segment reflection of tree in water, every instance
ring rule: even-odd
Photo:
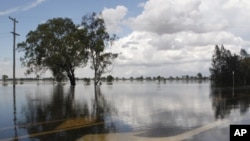
[[[234,89],[228,88],[213,88],[212,86],[210,96],[211,96],[213,109],[215,114],[215,118],[220,119],[218,118],[222,119],[229,115],[232,109],[239,109],[241,113],[242,114],[246,113],[248,110],[250,103],[250,88],[248,87]]]
[[[114,124],[106,119],[111,116],[111,112],[115,109],[106,101],[105,97],[101,93],[100,89],[98,88],[95,95],[92,105],[88,105],[87,101],[81,100],[81,102],[76,102],[74,97],[75,95],[75,88],[71,86],[66,94],[62,85],[58,85],[54,87],[54,88],[50,98],[33,99],[29,97],[27,99],[27,107],[23,107],[23,114],[25,115],[25,119],[22,121],[20,121],[21,125],[27,125],[25,126],[19,126],[26,129],[27,129],[28,134],[32,135],[33,134],[41,133],[49,131],[52,131],[51,134],[41,135],[33,137],[42,140],[74,140],[87,134],[103,133],[112,132],[116,129],[113,125]],[[91,108],[88,106],[92,106],[92,110],[90,111]]]
[[[113,132],[115,131],[115,127],[113,122],[110,122],[111,120],[112,113],[116,112],[116,110],[112,105],[108,103],[104,96],[101,92],[101,90],[99,86],[96,86],[95,91],[95,102],[93,102],[93,108],[92,115],[97,115],[95,116],[98,123],[99,122],[105,122],[103,125],[105,125],[101,128],[97,127],[96,129],[95,127],[95,133],[104,133]],[[104,121],[109,121],[107,122]]]

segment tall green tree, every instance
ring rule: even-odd
[[[241,49],[240,53],[241,57],[241,63],[240,61],[241,66],[240,67],[242,75],[243,84],[245,85],[249,85],[250,83],[250,56],[245,49]]]
[[[105,50],[109,44],[117,38],[114,36],[110,36],[106,30],[104,21],[100,16],[95,13],[91,13],[93,14],[86,15],[83,17],[82,22],[82,27],[87,30],[87,34],[88,44],[87,44],[89,51],[89,58],[91,62],[91,67],[94,71],[94,83],[95,87],[97,86],[101,79],[102,74],[103,74],[108,71],[108,66],[112,65],[112,60],[116,58],[119,55],[109,52]]]
[[[26,37],[26,41],[18,44],[18,50],[24,53],[24,57],[21,58],[22,64],[28,68],[26,72],[28,74],[33,72],[37,74],[38,73],[42,73],[47,70],[51,70],[54,77],[58,80],[63,78],[68,77],[72,86],[76,85],[75,80],[75,69],[78,67],[84,67],[88,59],[88,52],[86,46],[86,37],[87,29],[81,29],[76,25],[75,25],[71,19],[67,18],[55,18],[49,20],[45,23],[39,25],[35,30],[28,33]]]
[[[212,57],[212,63],[210,68],[211,78],[216,84],[225,85],[232,85],[234,82],[239,84],[241,80],[240,75],[241,77],[240,62],[240,57],[237,55],[236,54],[232,55],[230,51],[230,50],[225,49],[223,45],[220,48],[217,44],[215,47],[214,53]]]

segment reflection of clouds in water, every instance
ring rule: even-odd
[[[78,135],[73,135],[71,131],[65,131],[65,136],[70,136],[74,138],[91,134],[97,134],[96,129],[102,133],[113,132],[117,133],[134,131],[143,132],[137,136],[155,137],[166,136],[194,129],[203,125],[213,125],[218,121],[215,116],[218,111],[218,116],[228,111],[224,117],[227,121],[228,118],[232,124],[249,124],[250,111],[248,110],[250,99],[249,93],[250,89],[242,89],[240,92],[236,91],[234,96],[231,95],[231,90],[223,91],[214,91],[210,89],[209,82],[204,82],[198,85],[198,82],[174,81],[167,81],[164,83],[153,81],[116,81],[111,85],[102,84],[100,95],[95,99],[93,84],[88,85],[84,85],[84,82],[79,81],[74,90],[68,84],[60,86],[56,84],[52,85],[52,82],[46,83],[40,81],[38,86],[38,82],[30,84],[28,82],[23,85],[18,85],[16,92],[16,111],[21,113],[16,114],[18,123],[28,124],[33,123],[34,127],[29,126],[25,127],[30,134],[35,133],[34,129],[46,131],[52,130],[53,124],[47,124],[46,122],[51,123],[51,121],[58,124],[65,121],[72,121],[75,117],[78,122],[80,116],[81,122],[87,119],[99,126],[89,126],[76,133]],[[5,107],[12,107],[12,87],[4,87],[0,100]],[[1,111],[4,112],[1,127],[6,123],[13,125],[12,112],[12,108],[5,108]],[[218,128],[228,127],[229,124],[218,124]],[[219,106],[213,108],[215,100]],[[36,124],[41,122],[46,124]],[[226,103],[221,104],[222,100]],[[61,137],[57,136],[59,141]]]
[[[198,85],[178,85],[173,84],[169,85],[162,85],[158,91],[156,84],[152,84],[148,85],[146,82],[144,85],[139,85],[135,82],[133,89],[129,88],[123,88],[122,92],[120,87],[115,87],[112,95],[115,99],[113,102],[118,111],[117,118],[118,119],[136,129],[146,128],[150,128],[157,125],[166,126],[177,126],[185,128],[193,127],[203,125],[208,123],[214,120],[213,113],[211,108],[211,104],[208,91],[207,86],[201,87]]]

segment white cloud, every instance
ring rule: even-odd
[[[19,7],[15,7],[17,8],[12,8],[4,11],[0,11],[0,16],[8,15],[15,12],[19,10]]]
[[[192,74],[196,75],[199,71],[209,76],[209,69],[211,62],[211,58],[216,44],[221,45],[222,43],[225,47],[233,52],[238,54],[241,48],[245,48],[249,51],[250,42],[243,37],[249,35],[249,30],[250,20],[250,2],[246,0],[211,0],[207,1],[199,0],[177,0],[173,1],[169,0],[150,0],[145,3],[139,5],[144,8],[141,14],[135,17],[131,17],[127,20],[133,31],[132,33],[116,41],[112,49],[113,52],[119,52],[120,54],[118,58],[115,62],[117,72],[123,72],[123,75],[129,76],[148,75],[155,75],[159,74],[164,76],[186,74]]]
[[[150,42],[153,46],[158,46],[156,47],[163,50],[166,49],[181,49],[186,47],[190,47],[190,48],[199,46],[216,45],[216,44],[220,45],[222,44],[239,46],[238,45],[246,46],[249,45],[249,42],[245,41],[241,38],[236,36],[229,32],[223,31],[219,31],[221,32],[214,32],[200,33],[200,34],[192,32],[180,32],[172,34],[168,34],[156,35],[158,37],[156,38]]]
[[[201,9],[202,3],[200,0],[185,0],[187,1],[179,0],[174,1],[164,0],[151,0],[144,4],[144,10],[141,15],[138,16],[134,18],[131,18],[131,25],[134,30],[138,30],[154,32],[161,34],[164,33],[173,33],[183,31],[205,32],[207,31],[216,30],[214,31],[220,30],[226,27],[226,23],[207,22],[203,22],[206,17],[204,17],[206,10],[204,11]]]
[[[221,45],[222,43],[228,49],[229,49],[234,53],[239,53],[240,49],[245,46],[249,46],[250,42],[244,40],[239,37],[235,36],[231,33],[223,31],[219,32],[198,33],[190,32],[180,32],[173,34],[158,34],[150,32],[134,31],[129,35],[116,41],[112,48],[112,52],[120,53],[115,62],[115,66],[122,67],[123,73],[128,75],[139,74],[139,72],[143,74],[148,75],[152,74],[152,70],[157,69],[159,74],[161,72],[164,76],[172,75],[177,72],[176,69],[181,74],[195,74],[199,72],[205,72],[208,76],[208,69],[211,63],[211,58],[215,45],[217,44]],[[169,71],[169,74],[165,73]]]
[[[39,5],[44,2],[46,1],[44,0],[37,0],[33,2],[28,4],[23,7],[22,8],[23,11],[26,11],[35,7]]]
[[[22,6],[17,6],[13,8],[8,9],[3,11],[0,11],[0,16],[8,15],[15,12],[22,11],[26,11],[36,7],[37,6],[46,1],[47,0],[35,0],[34,2],[26,4]]]
[[[246,0],[229,0],[211,0],[207,1],[199,0],[177,0],[173,1],[167,0],[148,0],[144,5],[144,10],[141,14],[134,18],[130,18],[131,26],[134,30],[147,31],[154,32],[159,34],[168,33],[174,33],[184,31],[191,31],[199,33],[227,30],[227,29],[240,27],[244,23],[249,23],[250,13],[249,11],[250,7],[250,2]]]
[[[115,9],[111,8],[104,8],[103,12],[102,10],[102,15],[105,22],[107,26],[107,31],[111,33],[115,32],[119,32],[121,30],[120,25],[121,23],[122,25],[123,21],[122,19],[126,16],[128,10],[127,9],[125,6],[117,6]]]

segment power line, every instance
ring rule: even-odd
[[[15,87],[15,82],[16,84],[15,77],[15,48],[16,40],[16,36],[21,36],[17,33],[16,32],[16,23],[18,23],[18,22],[15,18],[11,18],[9,15],[9,19],[13,21],[13,32],[11,32],[13,35],[13,87]]]

